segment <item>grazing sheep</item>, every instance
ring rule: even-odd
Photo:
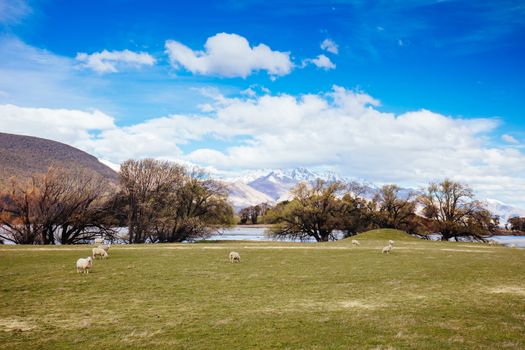
[[[385,246],[382,250],[383,255],[385,253],[389,254],[391,251],[393,247],[390,243],[389,245]]]
[[[389,240],[389,245],[393,245],[392,246],[394,245],[394,241],[393,240]]]
[[[89,273],[89,271],[92,267],[92,258],[90,257],[86,257],[88,258],[81,258],[77,260],[76,265],[77,273]]]
[[[94,260],[97,256],[99,256],[104,259],[108,257],[108,253],[103,249],[97,247],[92,249],[92,255]]]
[[[110,245],[102,244],[97,246],[99,247],[98,248],[102,249],[107,253],[109,251],[110,247]]]
[[[359,241],[355,240],[353,240],[351,241],[352,245],[359,246],[360,246],[360,245]]]
[[[97,238],[94,240],[94,244],[96,245],[103,244],[104,240],[103,238]]]
[[[497,242],[493,240],[489,240],[488,245],[497,245],[498,243]]]
[[[230,262],[233,263],[235,261],[239,262],[241,261],[240,254],[237,252],[230,252],[229,257]]]

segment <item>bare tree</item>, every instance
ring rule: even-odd
[[[173,163],[148,159],[138,161],[130,160],[123,164],[121,170],[121,195],[125,204],[124,212],[126,212],[129,234],[129,241],[133,243],[156,242],[177,242],[207,237],[219,229],[233,224],[233,210],[227,202],[227,191],[221,183],[209,179],[206,173],[198,169],[189,169]]]
[[[106,196],[110,189],[108,184],[99,175],[84,169],[77,168],[69,169],[51,167],[46,174],[36,174],[26,181],[12,180],[10,191],[4,194],[0,204],[0,224],[3,228],[2,238],[21,244],[54,244],[58,241],[64,244],[83,242],[90,239],[101,231],[111,234],[112,230],[105,222],[105,217],[99,209],[104,206]]]
[[[127,160],[121,165],[120,178],[121,195],[125,202],[125,206],[124,211],[127,217],[128,235],[128,239],[130,243],[144,243],[147,235],[152,232],[159,211],[165,207],[165,203],[169,200],[166,195],[175,188],[179,187],[182,181],[184,170],[182,166],[173,163],[151,159],[144,159],[142,160]]]

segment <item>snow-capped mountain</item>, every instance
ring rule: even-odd
[[[312,182],[319,178],[328,181],[332,181],[336,180],[345,181],[344,179],[333,172],[317,172],[304,168],[294,168],[292,169],[279,169],[275,170],[269,169],[262,169],[249,172],[245,172],[234,178],[228,178],[223,181],[228,188],[230,195],[230,201],[236,210],[246,207],[263,203],[273,204],[290,198],[290,190],[300,182]]]
[[[234,208],[237,211],[243,208],[255,205],[262,203],[274,204],[275,202],[271,197],[264,193],[260,192],[246,184],[240,181],[234,182],[223,182],[226,186],[228,190],[229,194],[229,200],[231,204]]]
[[[300,182],[305,182],[312,183],[317,179],[322,179],[328,181],[336,181],[349,182],[350,179],[342,177],[331,171],[319,172],[304,168],[293,168],[291,169],[276,169],[278,170],[265,169],[248,172],[242,174],[238,177],[225,182],[230,192],[230,201],[236,210],[249,206],[256,205],[262,203],[274,204],[291,198],[290,190]],[[525,209],[513,206],[494,199],[486,199],[487,208],[494,214],[500,216],[503,226],[509,218],[517,216],[525,217]],[[367,186],[367,193],[363,196],[368,199],[372,198],[379,188],[373,185]],[[402,188],[400,194],[402,197],[406,197],[408,193],[415,190],[408,188]]]
[[[486,199],[485,201],[487,209],[492,213],[499,216],[501,224],[505,224],[508,220],[513,217],[525,217],[525,209],[519,208],[502,202],[498,200],[492,199]]]
[[[312,182],[319,178],[328,181],[333,181],[338,180],[343,181],[345,180],[333,172],[317,172],[304,168],[295,168],[293,169],[285,169],[273,170],[266,174],[247,183],[250,186],[263,193],[267,194],[276,201],[281,201],[289,198],[289,194],[291,189],[300,182]]]

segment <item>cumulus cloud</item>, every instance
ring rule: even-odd
[[[78,53],[75,58],[80,62],[83,67],[88,68],[100,73],[113,73],[118,72],[118,67],[131,67],[150,66],[155,64],[155,58],[149,54],[144,52],[134,52],[126,49],[122,51],[110,51],[104,50],[100,52],[96,52],[91,54],[83,53]]]
[[[125,127],[114,126],[113,119],[101,116],[96,134],[86,129],[92,124],[62,125],[55,120],[46,128],[41,125],[31,126],[41,116],[31,113],[35,117],[23,120],[15,131],[46,129],[47,136],[55,139],[60,136],[72,144],[107,160],[118,163],[130,157],[136,158],[147,156],[188,162],[228,172],[250,169],[304,166],[319,168],[329,168],[347,176],[366,180],[380,184],[393,182],[406,186],[418,186],[447,177],[468,183],[476,189],[481,197],[494,198],[516,204],[525,196],[525,156],[518,148],[511,146],[495,146],[491,137],[499,126],[499,120],[490,118],[468,119],[455,118],[423,109],[399,114],[385,112],[378,109],[380,101],[365,93],[334,86],[332,90],[319,94],[294,95],[246,94],[231,99],[215,92],[203,91],[211,97],[205,114],[186,115],[178,114],[149,120]],[[94,118],[94,112],[83,112],[86,117]],[[76,136],[77,128],[87,133]]]
[[[15,105],[7,104],[5,105],[0,105],[0,132],[28,135],[51,139],[73,145],[79,145],[95,137],[96,133],[101,131],[115,128],[114,118],[98,110],[90,111],[85,111],[66,109],[32,108],[20,107]]]
[[[328,57],[323,54],[319,54],[316,58],[303,60],[303,67],[309,64],[312,64],[319,68],[326,70],[336,69],[336,66]]]
[[[220,33],[207,39],[204,47],[204,51],[195,51],[181,43],[173,40],[166,41],[165,46],[171,65],[176,68],[183,68],[195,74],[204,75],[211,75],[225,77],[240,77],[245,78],[257,71],[265,71],[270,75],[274,77],[289,74],[293,68],[293,64],[290,59],[290,52],[285,52],[275,51],[265,44],[261,44],[252,47],[246,38],[236,34]]]
[[[338,49],[338,45],[331,39],[327,38],[321,43],[320,47],[321,49],[336,55],[339,53]]]

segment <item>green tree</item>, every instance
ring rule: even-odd
[[[393,184],[383,186],[374,197],[374,202],[377,209],[375,217],[378,226],[382,228],[391,228],[404,230],[408,232],[414,230],[416,202],[416,194],[411,191],[404,191],[398,186]]]
[[[419,198],[420,202],[423,206],[423,215],[427,218],[431,220],[434,232],[442,234],[442,240],[456,239],[467,236],[482,240],[484,235],[492,233],[494,229],[494,224],[493,217],[480,201],[475,200],[473,191],[469,186],[446,179],[439,183],[431,183],[423,194]]]
[[[367,201],[364,197],[368,190],[367,187],[356,182],[353,182],[345,186],[345,192],[341,198],[340,228],[344,233],[345,237],[352,236],[361,232],[366,231],[375,227],[375,205],[373,201]]]
[[[300,183],[291,191],[293,199],[285,204],[279,205],[269,211],[267,215],[270,222],[276,222],[276,226],[269,230],[269,234],[275,237],[280,238],[288,237],[293,238],[305,239],[312,237],[319,242],[327,241],[334,238],[334,231],[341,228],[341,219],[342,207],[341,200],[337,197],[344,190],[344,185],[339,182],[327,182],[322,180],[318,180],[311,186],[305,183]]]

